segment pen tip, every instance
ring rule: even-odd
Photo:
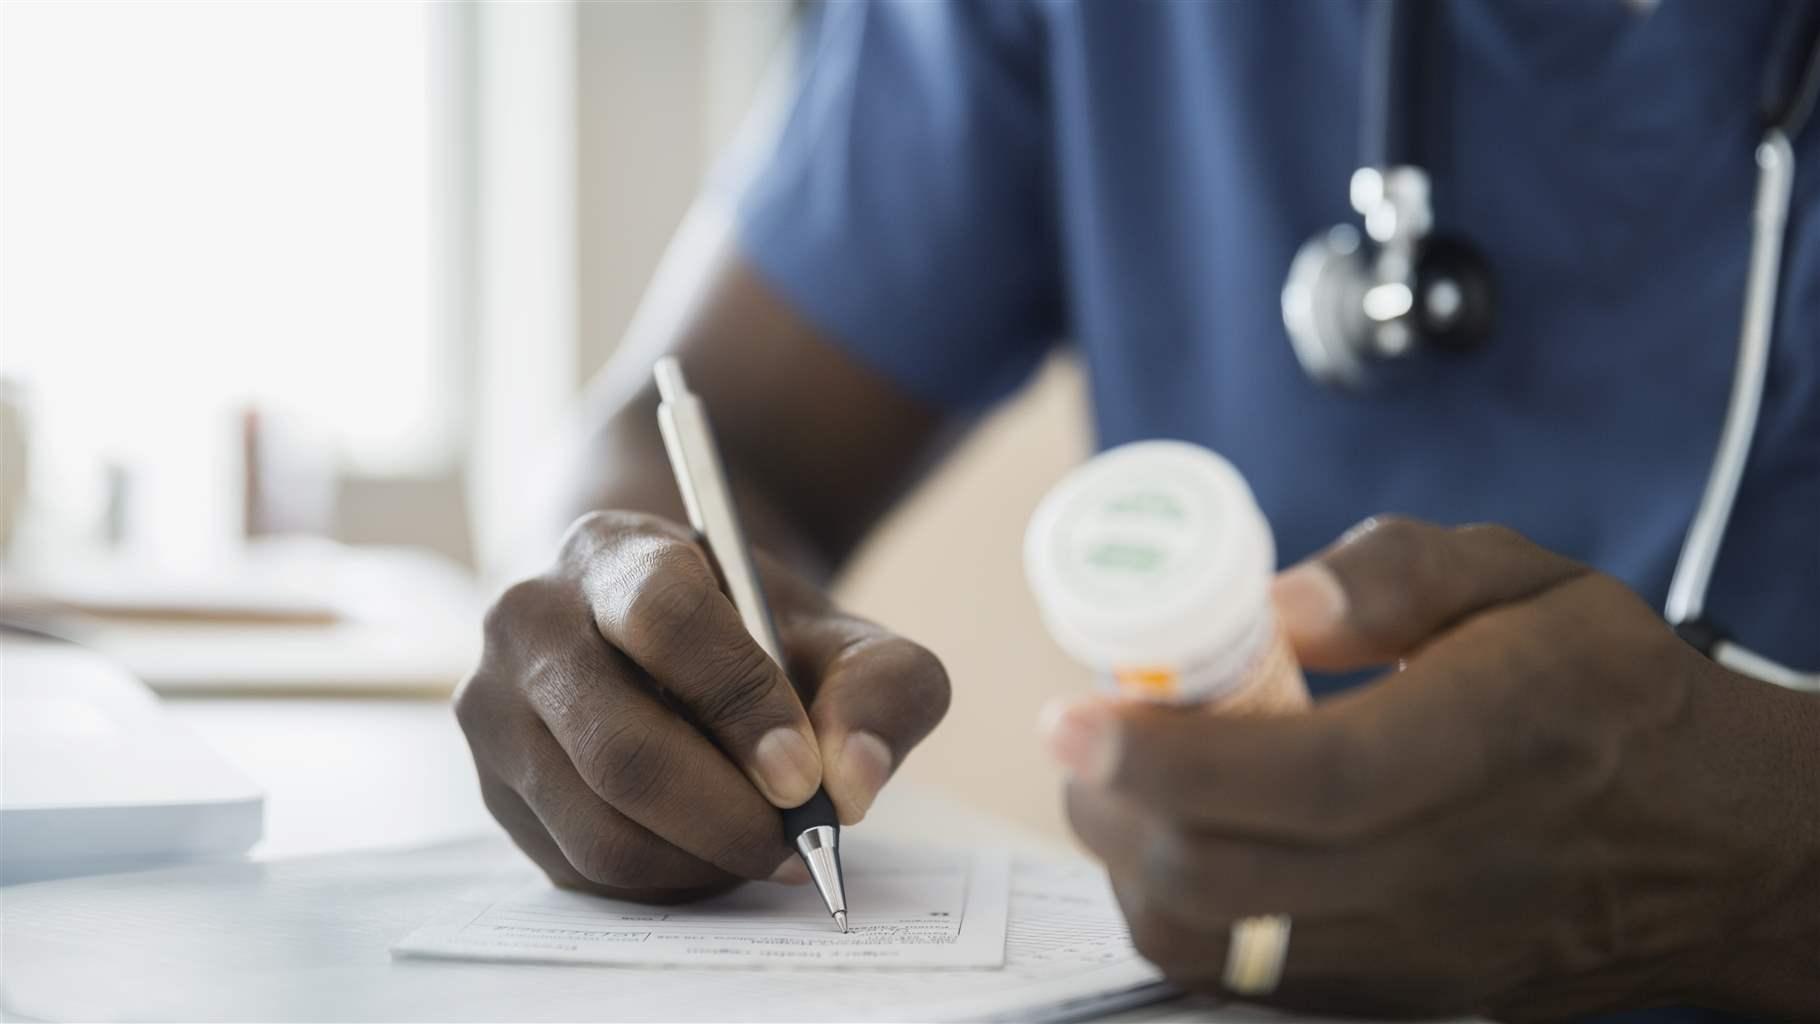
[[[846,933],[849,931],[846,912],[844,911],[836,911],[833,916],[841,932]]]

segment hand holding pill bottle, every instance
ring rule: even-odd
[[[1098,670],[1106,687],[1122,695],[1166,703],[1201,704],[1220,712],[1289,713],[1306,709],[1310,701],[1305,681],[1269,598],[1276,556],[1270,528],[1243,478],[1227,460],[1195,444],[1155,439],[1109,449],[1071,472],[1039,503],[1025,536],[1026,576],[1050,633],[1070,656]]]

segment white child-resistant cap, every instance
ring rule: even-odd
[[[1058,643],[1075,659],[1105,670],[1126,666],[1182,664],[1256,639],[1260,617],[1269,617],[1269,587],[1276,557],[1269,527],[1242,475],[1225,459],[1200,446],[1172,439],[1131,443],[1103,452],[1067,475],[1038,505],[1025,536],[1026,575],[1045,621]]]

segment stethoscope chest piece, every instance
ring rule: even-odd
[[[1363,389],[1367,379],[1366,357],[1357,341],[1369,330],[1362,307],[1369,267],[1361,249],[1358,231],[1343,223],[1302,244],[1291,264],[1281,298],[1284,323],[1298,361],[1309,376],[1322,384],[1349,390]]]
[[[1362,168],[1353,175],[1352,202],[1363,216],[1368,239],[1350,225],[1340,224],[1302,244],[1291,264],[1281,296],[1284,325],[1301,367],[1316,381],[1343,390],[1364,391],[1378,380],[1378,365],[1424,349],[1459,353],[1480,347],[1491,331],[1495,293],[1489,266],[1477,248],[1460,238],[1432,235],[1427,176],[1420,168],[1402,166],[1386,169]]]
[[[1406,152],[1412,143],[1413,123],[1401,109],[1414,94],[1414,57],[1420,37],[1417,7],[1432,15],[1434,4],[1413,0],[1385,0],[1373,6],[1372,44],[1362,96],[1362,166],[1351,176],[1350,203],[1363,218],[1364,234],[1343,223],[1304,242],[1291,264],[1281,295],[1283,321],[1297,360],[1312,379],[1344,390],[1370,387],[1384,364],[1421,350],[1460,352],[1480,347],[1490,334],[1495,301],[1490,267],[1481,253],[1463,239],[1432,235],[1428,176]],[[1766,67],[1762,113],[1765,130],[1757,150],[1758,175],[1736,369],[1714,460],[1670,581],[1664,616],[1684,639],[1730,669],[1791,688],[1820,692],[1820,673],[1795,670],[1732,640],[1706,616],[1705,600],[1756,432],[1773,338],[1795,174],[1795,141],[1820,104],[1820,2],[1790,0]]]

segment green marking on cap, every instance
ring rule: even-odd
[[[1151,572],[1160,567],[1165,559],[1165,550],[1153,545],[1118,541],[1110,541],[1094,545],[1087,551],[1086,562],[1098,569],[1144,573]]]

